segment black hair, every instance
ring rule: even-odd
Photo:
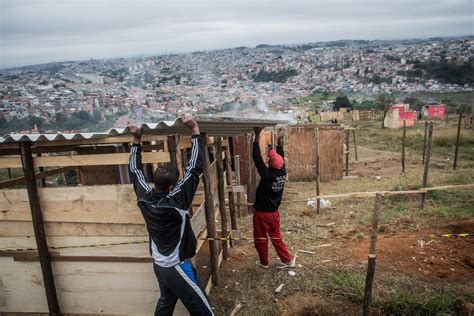
[[[175,185],[179,178],[179,171],[177,167],[173,166],[169,165],[171,166],[161,166],[157,168],[154,172],[153,176],[155,187],[156,188],[162,191],[169,191],[170,187],[174,185]]]

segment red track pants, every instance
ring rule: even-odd
[[[280,230],[280,216],[279,211],[269,212],[254,210],[253,219],[254,236],[255,240],[255,246],[258,253],[261,265],[269,265],[268,254],[268,237],[270,238],[275,249],[282,262],[287,263],[291,263],[291,257],[285,244],[284,244]]]

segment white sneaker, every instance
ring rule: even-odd
[[[290,268],[294,268],[296,265],[296,254],[291,261],[292,262],[287,263],[281,262],[278,263],[277,268],[281,269]]]
[[[260,267],[265,269],[269,269],[269,265],[263,265],[260,261],[256,261],[256,264]]]

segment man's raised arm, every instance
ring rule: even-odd
[[[203,169],[203,156],[204,150],[203,141],[200,135],[200,131],[197,122],[193,119],[191,115],[186,114],[182,116],[182,122],[192,133],[191,141],[192,145],[191,150],[191,156],[182,179],[179,180],[173,190],[169,193],[168,197],[173,199],[181,209],[188,209],[191,204],[198,186],[200,177]]]
[[[138,200],[142,199],[146,194],[153,190],[149,184],[143,172],[142,160],[141,155],[141,136],[142,130],[137,126],[131,126],[130,130],[134,138],[133,143],[131,149],[131,153],[129,161],[129,174]]]

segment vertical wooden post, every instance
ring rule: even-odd
[[[346,169],[346,176],[348,176],[349,164],[349,134],[350,130],[346,129],[345,132],[345,137],[346,151],[345,155],[346,161]]]
[[[460,112],[459,115],[459,119],[458,124],[456,141],[455,146],[455,152],[454,156],[453,169],[456,170],[457,166],[458,152],[460,140],[461,125],[462,117],[463,112]]]
[[[317,214],[321,213],[320,212],[320,197],[319,199],[320,191],[320,137],[319,128],[315,128],[316,136],[315,134],[316,142],[316,187],[317,203]]]
[[[211,187],[210,161],[209,156],[209,151],[207,145],[207,135],[203,132],[201,136],[203,140],[204,148],[203,174],[202,177],[204,186],[205,198],[205,211],[208,235],[211,240],[209,240],[210,258],[210,262],[212,283],[217,286],[220,284],[220,277],[218,263],[218,253],[217,234],[215,220],[213,199]]]
[[[379,219],[380,210],[382,202],[382,197],[380,193],[376,193],[371,229],[371,237],[369,250],[368,261],[368,266],[366,278],[364,295],[363,308],[363,315],[368,316],[372,299],[372,290],[375,271],[376,259],[376,252],[375,254],[376,247],[377,235]]]
[[[247,193],[248,191],[247,197],[248,203],[253,203],[255,198],[255,188],[256,176],[254,162],[252,157],[253,151],[253,134],[249,133],[247,138],[248,144],[248,167],[249,165],[248,174],[248,184]],[[248,215],[252,214],[252,206],[248,206],[248,207],[247,211]]]
[[[407,121],[403,120],[403,129],[402,146],[402,155],[401,159],[402,169],[402,173],[405,173],[405,155],[406,137],[406,122]]]
[[[429,122],[428,135],[427,146],[426,155],[426,159],[424,165],[423,183],[422,184],[423,188],[426,188],[428,184],[428,176],[430,159],[432,146],[433,128],[433,122],[431,121]],[[425,204],[426,198],[426,193],[422,193],[422,202],[421,206],[423,210]]]
[[[171,165],[178,167],[177,151],[177,147],[176,136],[174,135],[168,135],[167,144],[170,157],[170,161]]]
[[[60,311],[51,264],[51,260],[49,252],[44,228],[42,212],[38,193],[30,142],[20,142],[21,157],[24,175],[26,183],[33,225],[38,252],[46,294],[49,311],[50,314],[59,315]]]
[[[358,161],[358,156],[356,144],[356,131],[357,130],[353,129],[353,141],[354,145],[355,157],[355,161]]]
[[[223,257],[224,259],[228,259],[230,257],[229,252],[229,240],[228,242],[229,235],[227,221],[226,209],[225,200],[225,190],[224,169],[224,165],[222,155],[223,154],[222,147],[222,142],[221,137],[215,137],[216,159],[217,169],[218,187],[217,185],[218,191],[219,206],[221,225],[221,237],[226,239],[222,239]]]
[[[470,126],[473,131],[474,131],[474,103],[472,104],[471,105],[471,123],[470,121],[471,126]]]
[[[46,178],[41,178],[41,187],[44,188],[47,186],[46,182]],[[45,171],[44,167],[39,167],[39,172],[43,172]],[[39,152],[38,156],[41,157],[41,155]],[[67,183],[66,184],[67,186]]]
[[[231,158],[230,149],[228,145],[225,149],[225,163],[226,175],[227,185],[232,187],[233,185],[233,175],[231,165]],[[228,192],[228,200],[230,216],[231,228],[233,230],[237,230],[237,223],[235,206],[234,195],[233,191],[229,191],[231,192]]]
[[[446,107],[445,114],[445,122],[447,126],[448,124],[448,110]]]
[[[8,168],[7,171],[9,179],[13,179],[12,171],[11,168]]]
[[[426,147],[427,137],[428,125],[428,121],[425,121],[424,139],[423,144],[423,150],[422,161],[423,165],[425,163]]]
[[[241,185],[240,172],[240,157],[239,155],[235,155],[234,161],[235,165],[235,178],[236,186],[240,186]],[[239,191],[237,194],[237,214],[238,218],[241,218],[242,215],[241,210],[241,194]]]

